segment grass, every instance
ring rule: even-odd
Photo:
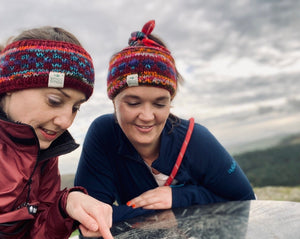
[[[75,230],[71,235],[71,237],[78,235],[79,235],[79,231],[77,230]]]
[[[264,187],[254,188],[254,191],[257,196],[258,199],[261,200],[270,200],[289,201],[300,202],[300,186],[293,187],[289,187],[279,186],[278,187],[272,186],[266,186],[268,187]]]

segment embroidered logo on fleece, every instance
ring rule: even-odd
[[[230,174],[234,172],[236,168],[237,164],[236,165],[236,161],[233,160],[232,164],[231,165],[230,170],[229,168],[227,172]]]

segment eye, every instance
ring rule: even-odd
[[[134,101],[128,101],[125,103],[129,106],[136,106],[140,104],[140,102]]]
[[[79,111],[80,111],[80,106],[82,105],[76,105],[74,106],[72,111],[74,112],[72,113],[75,113]]]
[[[62,104],[62,100],[58,97],[54,96],[48,96],[48,104],[51,106],[56,107],[61,105]]]
[[[162,103],[154,103],[155,106],[159,108],[162,108],[166,106],[166,104]]]
[[[154,100],[153,105],[158,108],[163,108],[167,106],[168,106],[170,101],[166,99],[160,99],[155,101]]]

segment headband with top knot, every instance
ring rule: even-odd
[[[80,91],[85,94],[87,99],[90,97],[93,91],[94,81],[94,69],[92,60],[89,54],[80,46],[68,42],[48,40],[31,39],[33,40],[23,40],[14,42],[8,45],[0,54],[0,94],[12,91],[33,88],[42,88],[46,87],[61,88],[72,88]]]
[[[155,26],[155,21],[151,20],[145,24],[141,31],[131,33],[131,37],[128,42],[129,46],[125,48],[121,51],[113,55],[109,63],[109,70],[107,80],[107,87],[108,97],[112,99],[125,88],[135,86],[150,86],[163,88],[169,91],[172,99],[175,94],[177,86],[177,80],[175,64],[174,60],[167,48],[148,38]]]

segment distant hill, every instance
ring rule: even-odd
[[[255,187],[274,186],[296,186],[300,185],[300,134],[296,134],[284,138],[280,140],[274,145],[266,140],[264,142],[265,148],[261,144],[256,151],[252,143],[247,152],[232,154],[241,167],[249,179],[250,183]],[[74,175],[69,174],[67,175],[62,175],[62,188],[73,186]],[[272,144],[273,146],[267,147]]]
[[[252,151],[235,155],[234,157],[244,171],[252,185],[255,187],[270,186],[295,186],[300,185],[300,134],[287,137],[282,140],[276,145],[267,149]]]

